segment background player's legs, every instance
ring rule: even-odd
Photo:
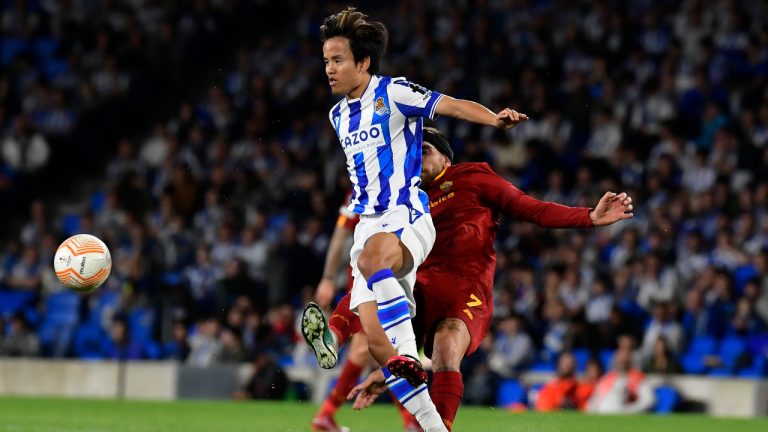
[[[338,409],[346,400],[346,396],[357,383],[363,369],[369,365],[372,360],[368,351],[368,343],[365,334],[357,334],[352,337],[350,344],[349,354],[336,383],[334,387],[322,405],[312,422],[312,427],[313,431],[335,431],[340,430],[334,421],[333,417]]]
[[[433,379],[430,393],[433,401],[445,425],[450,430],[462,400],[464,387],[460,367],[461,362],[471,342],[471,337],[466,325],[462,320],[455,318],[447,318],[439,323],[435,334],[432,357],[433,373]]]

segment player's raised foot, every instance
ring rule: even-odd
[[[406,379],[412,386],[416,387],[427,382],[428,377],[420,362],[412,357],[400,355],[389,359],[386,366],[392,375]]]
[[[350,432],[349,428],[342,426],[338,426],[332,416],[326,415],[319,415],[312,419],[311,426],[311,430],[314,432]]]
[[[314,303],[309,303],[304,310],[302,318],[302,334],[308,345],[312,348],[320,366],[326,369],[331,369],[337,364],[338,360],[336,337],[330,329],[326,318],[320,307]]]

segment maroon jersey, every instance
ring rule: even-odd
[[[460,273],[470,275],[488,290],[492,288],[496,257],[494,243],[502,214],[550,228],[570,228],[593,227],[588,208],[575,208],[537,200],[527,195],[494,172],[486,163],[465,163],[448,167],[432,182],[427,190],[430,201],[430,209],[437,234],[434,246],[426,260],[418,269],[419,279],[431,272],[446,273]]]

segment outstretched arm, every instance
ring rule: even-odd
[[[594,209],[569,206],[538,200],[527,195],[491,170],[489,166],[483,164],[479,166],[472,179],[482,199],[490,206],[505,214],[510,215],[546,228],[585,228],[612,224],[621,220],[632,218],[632,199],[625,193],[618,194],[611,192],[606,193],[600,200]]]
[[[461,99],[457,99],[444,95],[437,104],[435,111],[436,114],[449,116],[458,119],[505,129],[511,128],[528,119],[527,115],[508,108],[506,108],[498,113],[494,113],[484,106],[476,102]]]

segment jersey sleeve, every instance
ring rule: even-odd
[[[347,229],[353,231],[355,227],[359,221],[359,215],[349,210],[346,205],[342,205],[339,209],[339,215],[337,219],[336,225]],[[351,192],[347,194],[345,199],[345,203],[348,203],[351,197]]]
[[[397,78],[389,86],[389,95],[399,111],[406,117],[424,117],[433,120],[437,117],[435,110],[438,102],[443,96],[441,93],[427,89],[422,86],[408,81],[403,78]]]
[[[590,208],[571,207],[549,202],[541,201],[529,196],[494,172],[487,164],[481,163],[473,174],[473,182],[477,187],[482,200],[487,204],[503,213],[535,224],[547,228],[581,228],[594,227],[589,214]]]

